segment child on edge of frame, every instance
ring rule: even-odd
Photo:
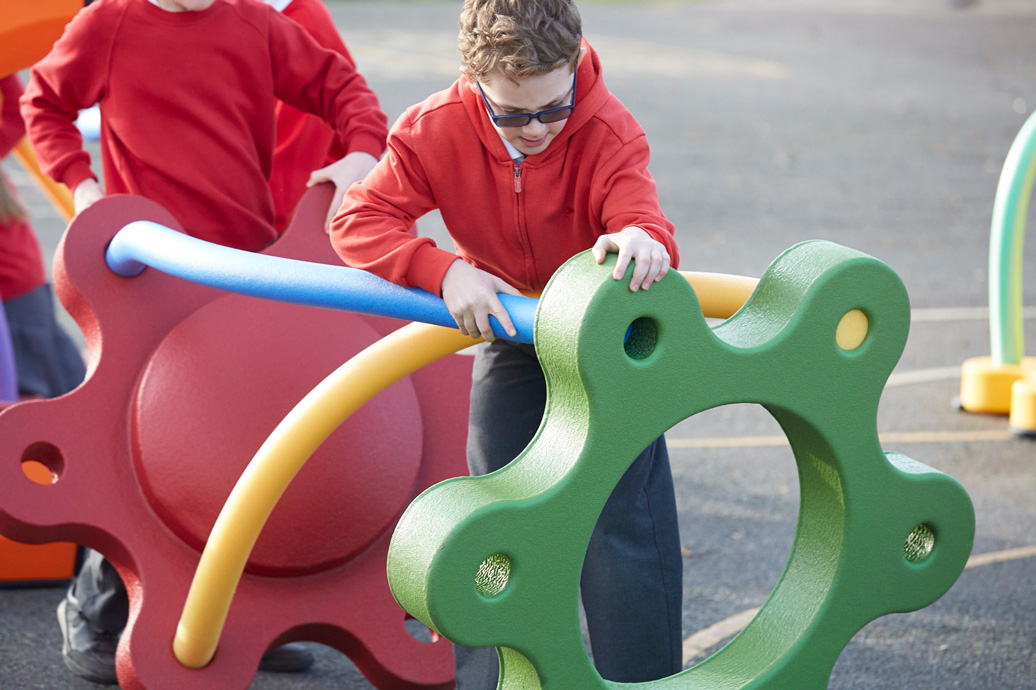
[[[77,214],[108,194],[129,193],[149,198],[171,211],[188,234],[213,243],[258,252],[277,238],[276,205],[269,181],[276,148],[276,106],[279,101],[320,117],[336,134],[344,156],[324,169],[323,178],[334,183],[339,193],[370,170],[384,150],[388,123],[376,96],[349,58],[320,46],[304,28],[268,5],[252,0],[105,0],[91,3],[73,18],[49,54],[32,69],[30,82],[21,101],[28,134],[45,173],[72,189]],[[116,684],[115,650],[129,614],[126,591],[115,569],[97,551],[89,550],[58,611],[65,665],[76,675],[98,683]],[[78,112],[99,103],[102,119],[100,139],[104,185],[102,189],[74,123]],[[303,646],[291,643],[267,652],[258,668],[268,671],[301,671],[313,664],[313,655]]]

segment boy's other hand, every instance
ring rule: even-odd
[[[654,239],[644,229],[631,225],[619,232],[600,236],[593,247],[592,252],[597,264],[603,263],[608,253],[616,253],[618,257],[613,275],[616,280],[620,280],[624,275],[630,261],[634,261],[634,270],[628,287],[634,292],[640,289],[646,290],[654,283],[662,279],[669,270],[671,259],[664,245]]]
[[[442,281],[442,296],[450,313],[456,321],[460,332],[475,338],[483,337],[486,341],[494,341],[495,337],[490,324],[489,315],[495,316],[508,334],[514,336],[517,332],[509,315],[498,297],[498,293],[520,296],[520,292],[503,280],[489,273],[474,267],[461,259],[457,259],[450,266]]]
[[[345,193],[353,183],[364,179],[379,160],[373,156],[363,152],[353,152],[348,154],[341,159],[325,167],[312,172],[306,187],[311,187],[323,182],[332,182],[335,186],[335,192],[326,217],[324,225],[325,233],[329,231],[330,222],[339,211]]]
[[[77,215],[101,199],[105,196],[104,192],[97,180],[92,178],[87,178],[78,184],[73,192],[74,213]]]

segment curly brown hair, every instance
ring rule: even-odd
[[[570,64],[574,69],[577,64],[582,35],[580,14],[572,0],[465,0],[460,17],[460,30],[458,43],[462,58],[462,69],[469,77],[484,82],[488,73],[498,70],[508,79],[516,83],[523,77],[548,73],[565,64]]]

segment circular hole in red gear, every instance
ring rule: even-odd
[[[36,442],[26,448],[21,457],[21,465],[23,473],[30,481],[43,486],[55,484],[63,474],[65,465],[63,456],[60,450],[52,444],[45,442]]]

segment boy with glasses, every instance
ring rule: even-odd
[[[390,132],[388,154],[361,183],[351,186],[331,228],[332,242],[345,262],[402,285],[441,294],[462,333],[492,341],[475,355],[468,440],[468,467],[475,476],[495,471],[517,456],[531,440],[542,418],[546,395],[543,374],[532,346],[494,339],[489,320],[491,314],[510,335],[516,331],[497,293],[540,292],[560,264],[589,247],[600,264],[608,253],[618,253],[614,276],[619,280],[634,261],[630,290],[650,289],[678,260],[673,227],[660,210],[655,184],[647,169],[649,151],[644,131],[603,82],[598,54],[582,39],[579,13],[571,0],[465,0],[460,19],[461,76],[450,88],[405,111]],[[603,510],[586,551],[581,588],[595,664],[604,679],[640,683],[674,674],[681,669],[682,566],[674,491],[664,438],[658,438],[632,463]],[[457,690],[490,690],[497,686],[497,665],[494,651],[457,649]],[[432,239],[413,236],[409,231],[416,218],[438,207],[454,242],[456,254],[437,247]]]

